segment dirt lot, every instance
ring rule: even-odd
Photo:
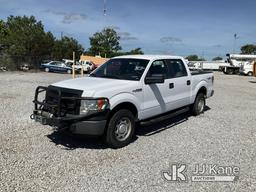
[[[0,191],[140,191],[237,191],[241,192],[256,191],[256,77],[230,76],[215,72],[215,95],[207,101],[208,108],[203,115],[196,117],[185,114],[178,118],[171,119],[165,122],[147,127],[138,127],[135,140],[127,147],[116,150],[107,148],[99,139],[80,137],[71,137],[53,132],[50,127],[40,125],[30,120],[29,116],[33,108],[32,102],[35,88],[39,85],[46,85],[64,79],[72,78],[70,75],[47,73],[7,73],[0,73]],[[240,170],[239,179],[235,182],[191,182],[190,177],[187,183],[167,182],[161,177],[161,170],[169,170],[169,163],[178,163],[182,162],[188,165],[187,175],[190,175],[195,164],[216,164],[224,166],[238,166]]]

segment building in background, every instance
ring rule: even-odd
[[[94,56],[96,57],[92,56],[82,55],[80,56],[80,60],[78,61],[82,62],[86,62],[86,61],[94,63],[97,67],[103,64],[110,59],[108,58],[103,58],[99,56]]]

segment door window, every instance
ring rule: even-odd
[[[182,60],[178,59],[169,59],[168,61],[167,59],[168,73],[168,78],[174,78],[183,77],[188,75],[187,72],[187,71]]]
[[[158,60],[154,61],[150,67],[149,72],[148,70],[147,76],[151,76],[157,74],[163,74],[166,79],[167,75],[167,67],[164,61],[162,60]]]
[[[58,63],[54,61],[49,64],[52,65],[56,66],[57,64]]]

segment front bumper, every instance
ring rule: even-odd
[[[54,127],[57,131],[64,130],[68,130],[76,134],[101,135],[104,133],[107,120],[109,115],[110,109],[107,109],[99,111],[90,111],[85,114],[80,114],[80,100],[85,99],[92,100],[100,98],[87,98],[81,97],[82,91],[78,90],[63,88],[55,87],[53,86],[45,87],[40,86],[36,89],[34,101],[35,106],[31,119],[44,125],[48,125]],[[45,91],[45,98],[43,101],[39,101],[38,96]]]
[[[37,122],[41,123],[43,125],[48,125],[54,127],[57,131],[66,130],[67,130],[74,134],[95,135],[103,135],[105,130],[106,125],[108,116],[109,114],[109,110],[107,110],[100,112],[89,112],[88,114],[84,115],[75,115],[64,117],[54,117],[50,114],[46,112],[38,110],[34,110],[33,114],[31,115],[31,119],[33,119]]]

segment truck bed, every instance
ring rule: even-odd
[[[211,73],[213,72],[211,71],[197,70],[190,70],[192,76],[193,75],[199,75]]]

